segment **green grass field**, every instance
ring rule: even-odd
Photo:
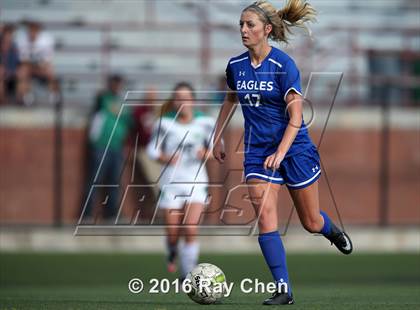
[[[36,254],[28,253],[8,254],[2,253],[0,257],[0,310],[11,309],[154,309],[158,310],[171,309],[249,309],[268,308],[260,305],[262,300],[270,294],[245,294],[240,292],[239,283],[243,278],[257,278],[268,283],[271,278],[262,258],[257,255],[202,255],[200,261],[214,263],[223,269],[229,281],[235,281],[233,294],[218,305],[203,306],[193,303],[184,293],[156,294],[147,293],[149,286],[141,294],[133,294],[128,291],[127,285],[130,278],[137,277],[147,281],[152,278],[176,278],[167,274],[164,267],[164,261],[162,255],[104,254]],[[418,255],[378,255],[358,255],[344,256],[337,253],[336,255],[288,255],[288,261],[296,303],[292,308],[296,309],[420,309],[420,260]]]

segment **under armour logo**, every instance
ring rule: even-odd
[[[316,166],[312,168],[313,173],[314,172],[318,170],[319,168],[317,165]]]
[[[239,76],[245,76],[245,71],[239,71]]]

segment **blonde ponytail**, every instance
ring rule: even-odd
[[[286,4],[282,9],[278,10],[268,1],[263,0],[256,2],[244,9],[244,11],[252,10],[260,17],[261,21],[267,24],[271,24],[273,28],[269,35],[269,38],[275,41],[288,43],[290,34],[292,33],[291,28],[294,27],[300,27],[306,29],[310,35],[310,31],[306,24],[308,22],[315,22],[317,13],[315,9],[308,3],[304,0],[287,0]]]

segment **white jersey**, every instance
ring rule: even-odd
[[[28,32],[21,32],[17,34],[16,42],[18,47],[20,59],[23,61],[27,61],[34,64],[42,62],[52,62],[54,53],[54,38],[48,33],[43,31],[39,33],[34,42],[31,42],[27,33]]]
[[[190,123],[180,123],[175,119],[176,113],[169,113],[163,116],[155,125],[153,130],[152,137],[147,147],[147,153],[152,159],[156,159],[162,154],[168,156],[172,156],[176,153],[179,159],[175,165],[168,164],[162,168],[159,184],[161,188],[166,185],[177,183],[192,184],[199,183],[203,184],[208,182],[208,178],[204,162],[197,155],[198,151],[203,148],[209,148],[211,143],[215,124],[215,119],[200,112],[194,112],[194,117]]]

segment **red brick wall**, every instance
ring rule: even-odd
[[[330,212],[335,219],[337,215],[326,182],[325,174],[327,174],[342,218],[346,224],[367,223],[378,223],[379,213],[379,158],[380,138],[379,131],[372,129],[355,130],[339,129],[330,129],[324,137],[320,150],[324,172],[320,182],[320,200],[322,208]],[[53,129],[34,129],[0,128],[0,223],[51,223],[53,218],[53,195],[52,191],[53,173]],[[391,224],[420,224],[420,168],[419,137],[417,132],[404,130],[392,130],[390,149],[390,170],[389,219]],[[85,160],[84,131],[80,129],[65,129],[63,133],[63,220],[67,223],[73,223],[78,219],[81,202],[81,194],[84,184],[84,168]],[[236,148],[240,146],[241,130],[235,130],[230,132],[226,142],[229,150],[226,163],[223,167],[214,162],[209,164],[208,169],[214,182],[226,180],[225,185],[213,198],[210,210],[216,210],[224,200],[223,196],[229,189],[241,183],[242,155]],[[228,215],[223,219],[231,223],[243,223],[253,219],[254,213],[251,206],[243,200],[246,188],[236,192],[230,204],[243,209],[243,216],[239,219],[233,215]],[[279,200],[281,223],[285,223],[291,209],[292,204],[286,189],[283,189]],[[218,222],[219,211],[207,216],[207,221]],[[318,142],[320,131],[311,128],[314,141]],[[297,222],[296,213],[292,221]]]

